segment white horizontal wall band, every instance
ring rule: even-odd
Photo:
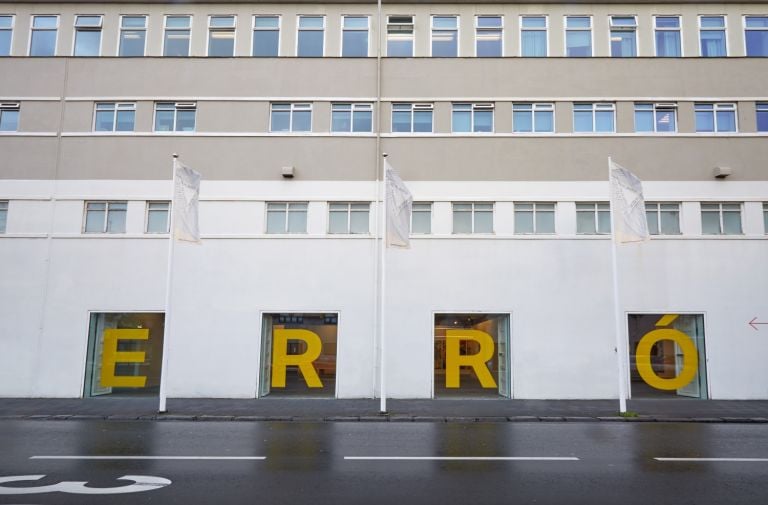
[[[121,133],[111,132],[104,133],[98,132],[64,132],[61,137],[107,137],[111,138],[140,137],[248,137],[331,137],[354,138],[376,138],[374,133],[300,132],[293,133],[253,132],[125,132]]]
[[[0,132],[0,137],[54,137],[58,136],[58,132]]]
[[[377,99],[374,97],[331,97],[326,96],[322,97],[316,96],[307,97],[295,96],[252,96],[248,97],[238,96],[186,96],[182,97],[176,96],[169,97],[147,96],[90,96],[88,97],[78,96],[66,97],[63,99],[68,102],[115,101],[150,101],[154,102],[203,101],[246,102],[342,102],[346,103],[351,102],[373,102]],[[13,100],[24,100],[26,99],[17,97]]]
[[[61,101],[61,97],[36,97],[34,96],[30,97],[26,97],[15,96],[11,97],[0,97],[0,101],[57,101]]]
[[[266,460],[266,456],[90,456],[84,455],[44,456],[32,456],[28,459],[43,460],[250,460]]]
[[[420,234],[410,236],[411,240],[419,241],[438,240],[461,240],[484,241],[490,240],[517,241],[581,241],[610,240],[610,235],[586,234],[582,235],[534,234],[515,234]],[[269,234],[201,234],[201,239],[208,240],[373,240],[378,238],[371,234],[357,234],[353,235],[339,234]],[[44,234],[0,234],[0,239],[32,239],[49,238],[63,240],[83,239],[92,240],[168,240],[169,234],[84,233],[56,233],[52,235]],[[691,240],[734,241],[754,240],[761,241],[768,241],[768,235],[681,235],[650,236],[650,241],[687,241]]]
[[[633,101],[646,102],[675,102],[764,101],[768,100],[768,95],[764,96],[616,96],[610,97],[598,96],[449,96],[411,97],[381,97],[382,102],[550,102],[629,102]],[[168,96],[164,97],[152,96],[75,96],[63,98],[66,102],[119,101],[149,101],[153,102],[174,101],[212,101],[235,102],[375,102],[376,97],[282,96],[252,96],[248,97],[238,96]],[[62,98],[27,98],[17,97],[1,98],[5,100],[37,100],[41,101],[60,100]]]

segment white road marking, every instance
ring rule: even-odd
[[[656,457],[655,460],[665,462],[768,462],[768,458],[678,458],[660,457]]]
[[[459,457],[421,456],[345,456],[344,460],[360,460],[377,461],[382,460],[405,461],[579,461],[579,457]]]
[[[265,460],[266,456],[116,456],[98,456],[76,455],[42,455],[40,456],[31,456],[30,459],[51,460]]]
[[[99,495],[106,494],[119,494],[149,491],[159,489],[172,484],[170,480],[161,477],[149,476],[126,475],[116,480],[132,481],[133,484],[118,487],[100,488],[88,487],[86,481],[67,481],[51,485],[19,487],[7,487],[0,485],[0,495],[17,495],[36,494],[56,492],[75,494]],[[20,476],[14,476],[0,477],[0,484],[33,481],[37,481],[45,477],[45,475],[24,475]]]

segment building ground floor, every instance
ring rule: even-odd
[[[387,250],[385,308],[379,311],[379,258],[375,230],[375,206],[371,206],[369,233],[330,234],[323,216],[332,208],[317,212],[319,201],[360,201],[361,188],[375,197],[373,185],[250,187],[204,184],[201,199],[202,245],[178,244],[174,255],[170,311],[165,310],[168,235],[142,233],[148,214],[131,212],[169,192],[168,182],[117,181],[109,185],[94,182],[59,184],[57,199],[49,198],[43,183],[3,184],[3,198],[9,199],[9,232],[0,239],[0,336],[4,366],[0,367],[0,397],[129,397],[157,395],[162,378],[170,398],[375,398],[381,394],[381,364],[388,398],[610,399],[619,396],[619,361],[627,372],[621,380],[633,398],[768,399],[768,327],[753,324],[768,321],[768,244],[762,222],[760,194],[768,198],[765,182],[724,186],[665,183],[646,184],[646,200],[680,203],[680,233],[654,237],[649,242],[619,247],[620,336],[616,338],[610,237],[577,233],[576,203],[598,200],[607,183],[574,183],[567,191],[539,185],[452,186],[411,183],[415,198],[432,203],[431,232],[412,239],[410,250]],[[262,214],[270,200],[308,202],[307,234],[272,234],[248,228],[250,220],[270,224]],[[519,234],[503,221],[507,206],[514,225],[516,202],[553,202],[557,234]],[[126,233],[85,233],[82,227],[90,201],[128,201]],[[702,202],[740,202],[743,234],[710,236],[703,233]],[[492,203],[492,234],[453,233],[449,226],[461,208],[449,204],[459,200]],[[377,329],[384,318],[384,342]],[[40,231],[52,221],[52,231]]]

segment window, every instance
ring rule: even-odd
[[[695,113],[696,131],[705,133],[712,132],[736,132],[736,103],[694,103]]]
[[[236,16],[232,15],[227,16],[221,15],[214,15],[209,17],[208,36],[208,57],[234,57],[236,22]]]
[[[0,102],[0,132],[14,132],[18,131],[20,108],[20,102]]]
[[[280,16],[254,16],[253,21],[252,57],[275,57],[279,56]]]
[[[475,29],[476,33],[476,57],[499,57],[503,56],[503,44],[502,40],[503,28],[503,18],[500,16],[476,16],[475,21],[476,25]]]
[[[763,208],[764,226],[764,230],[765,234],[768,234],[768,202],[764,203],[763,204]],[[6,209],[7,207],[7,202],[6,204]]]
[[[302,57],[322,57],[324,54],[324,32],[325,20],[324,16],[299,16],[298,28],[297,51],[297,56]]]
[[[513,103],[513,132],[518,133],[552,133],[554,130],[554,105],[551,103]]]
[[[611,57],[633,57],[637,56],[637,39],[636,39],[637,25],[636,16],[610,16],[610,35]]]
[[[145,55],[145,49],[147,25],[147,16],[142,15],[130,16],[121,16],[121,22],[119,48],[119,56],[124,57],[140,57]]]
[[[86,202],[84,232],[87,233],[125,233],[126,229],[126,224],[127,202],[110,202],[102,201],[100,202]]]
[[[674,133],[676,130],[676,104],[668,103],[635,103],[635,132],[642,132]]]
[[[725,25],[725,16],[699,16],[699,22],[700,44],[700,54],[704,57],[723,57],[727,56],[727,47]]]
[[[480,202],[463,203],[453,202],[453,234],[470,234],[493,233],[493,217],[494,203],[478,203]]]
[[[58,16],[32,16],[32,26],[30,44],[29,56],[54,56],[56,52],[58,24],[59,19]]]
[[[742,234],[741,215],[741,203],[701,203],[702,233],[706,235],[735,235]]]
[[[333,202],[329,204],[329,233],[334,234],[367,234],[369,231],[369,221],[370,203],[337,203]]]
[[[169,228],[170,201],[159,201],[157,202],[147,202],[146,233],[169,233]]]
[[[431,228],[432,203],[418,202],[414,202],[412,205],[411,222],[411,234],[431,234]]]
[[[109,103],[96,103],[95,107],[94,128],[94,132],[134,132],[136,103],[117,103],[111,102]]]
[[[768,132],[768,102],[757,102],[756,105],[756,110],[757,132]]]
[[[392,132],[397,133],[431,133],[433,130],[433,104],[419,103],[393,103],[392,108]]]
[[[372,132],[372,116],[373,106],[369,103],[336,103],[332,105],[332,117],[331,132],[357,133],[368,133]]]
[[[645,207],[649,233],[651,235],[677,235],[681,234],[679,216],[680,216],[679,203],[650,203],[646,202]]]
[[[611,234],[610,209],[609,203],[576,203],[577,230],[577,234]]]
[[[94,16],[89,15],[85,16],[75,16],[75,36],[73,56],[81,56],[92,57],[101,55],[100,54],[102,27],[102,16],[98,15]]]
[[[160,102],[155,104],[155,119],[154,132],[194,132],[195,128],[196,102]]]
[[[368,42],[369,20],[369,16],[343,16],[342,39],[342,57],[368,57]]]
[[[414,35],[414,16],[404,16],[390,15],[387,21],[387,56],[394,57],[413,57]]]
[[[0,57],[5,56],[11,56],[12,38],[14,23],[14,16],[10,15],[0,15]]]
[[[565,28],[566,30],[566,56],[571,57],[588,57],[592,56],[592,42],[591,17],[587,16],[566,16]]]
[[[462,103],[458,104],[454,103],[452,117],[452,133],[488,133],[493,132],[493,120],[494,104],[490,103],[478,103],[474,104]]]
[[[311,132],[312,104],[308,103],[271,103],[271,109],[270,132]]]
[[[656,56],[661,57],[682,57],[681,48],[680,16],[658,16],[654,18],[655,24],[655,34]]]
[[[746,56],[751,57],[764,57],[768,56],[768,16],[745,16],[745,38]]]
[[[431,56],[436,57],[458,57],[458,16],[432,16],[431,39]]]
[[[514,223],[515,227],[514,229],[516,234],[555,234],[555,203],[549,203],[533,202],[531,203],[515,203],[514,212],[515,219]]]
[[[548,55],[547,32],[547,16],[521,16],[521,56],[526,57],[544,57]]]
[[[0,233],[6,233],[7,225],[7,221],[8,207],[9,201],[0,201]]]
[[[307,229],[307,213],[308,203],[304,202],[276,203],[271,202],[267,204],[267,223],[266,232],[272,234],[306,233]]]
[[[574,103],[573,107],[574,125],[573,129],[575,133],[586,133],[590,132],[603,133],[613,133],[615,130],[615,105],[612,103]]]
[[[191,16],[165,16],[164,51],[162,56],[171,57],[189,57],[191,26]]]

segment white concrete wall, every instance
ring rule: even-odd
[[[410,182],[416,201],[433,201],[433,235],[414,238],[411,250],[388,250],[387,345],[388,394],[393,397],[430,398],[433,385],[433,317],[435,312],[510,312],[513,398],[606,398],[617,396],[614,347],[609,238],[575,235],[575,202],[605,200],[605,182],[536,183]],[[372,397],[376,392],[375,286],[376,260],[373,236],[327,236],[327,201],[374,200],[375,184],[362,182],[229,182],[204,182],[201,198],[202,246],[182,244],[177,247],[168,384],[171,397],[254,397],[257,385],[262,312],[339,312],[337,397]],[[0,396],[78,397],[82,392],[90,311],[163,311],[167,239],[142,233],[144,201],[168,199],[169,181],[59,181],[55,186],[48,181],[2,181],[0,198],[11,200],[7,234],[0,236],[0,346]],[[647,201],[682,201],[683,236],[656,238],[645,244],[621,246],[619,256],[624,313],[701,312],[705,317],[708,381],[711,398],[768,398],[768,337],[746,324],[755,316],[768,321],[768,237],[762,225],[762,201],[768,200],[768,182],[655,182],[644,183]],[[84,199],[129,200],[128,233],[108,236],[81,234]],[[744,201],[744,235],[723,237],[701,236],[698,201]],[[494,236],[456,236],[451,233],[451,201],[497,201]],[[265,201],[309,200],[308,233],[300,236],[264,235]],[[515,201],[557,201],[556,236],[515,236],[512,224]],[[375,214],[371,213],[371,231],[375,230]]]

